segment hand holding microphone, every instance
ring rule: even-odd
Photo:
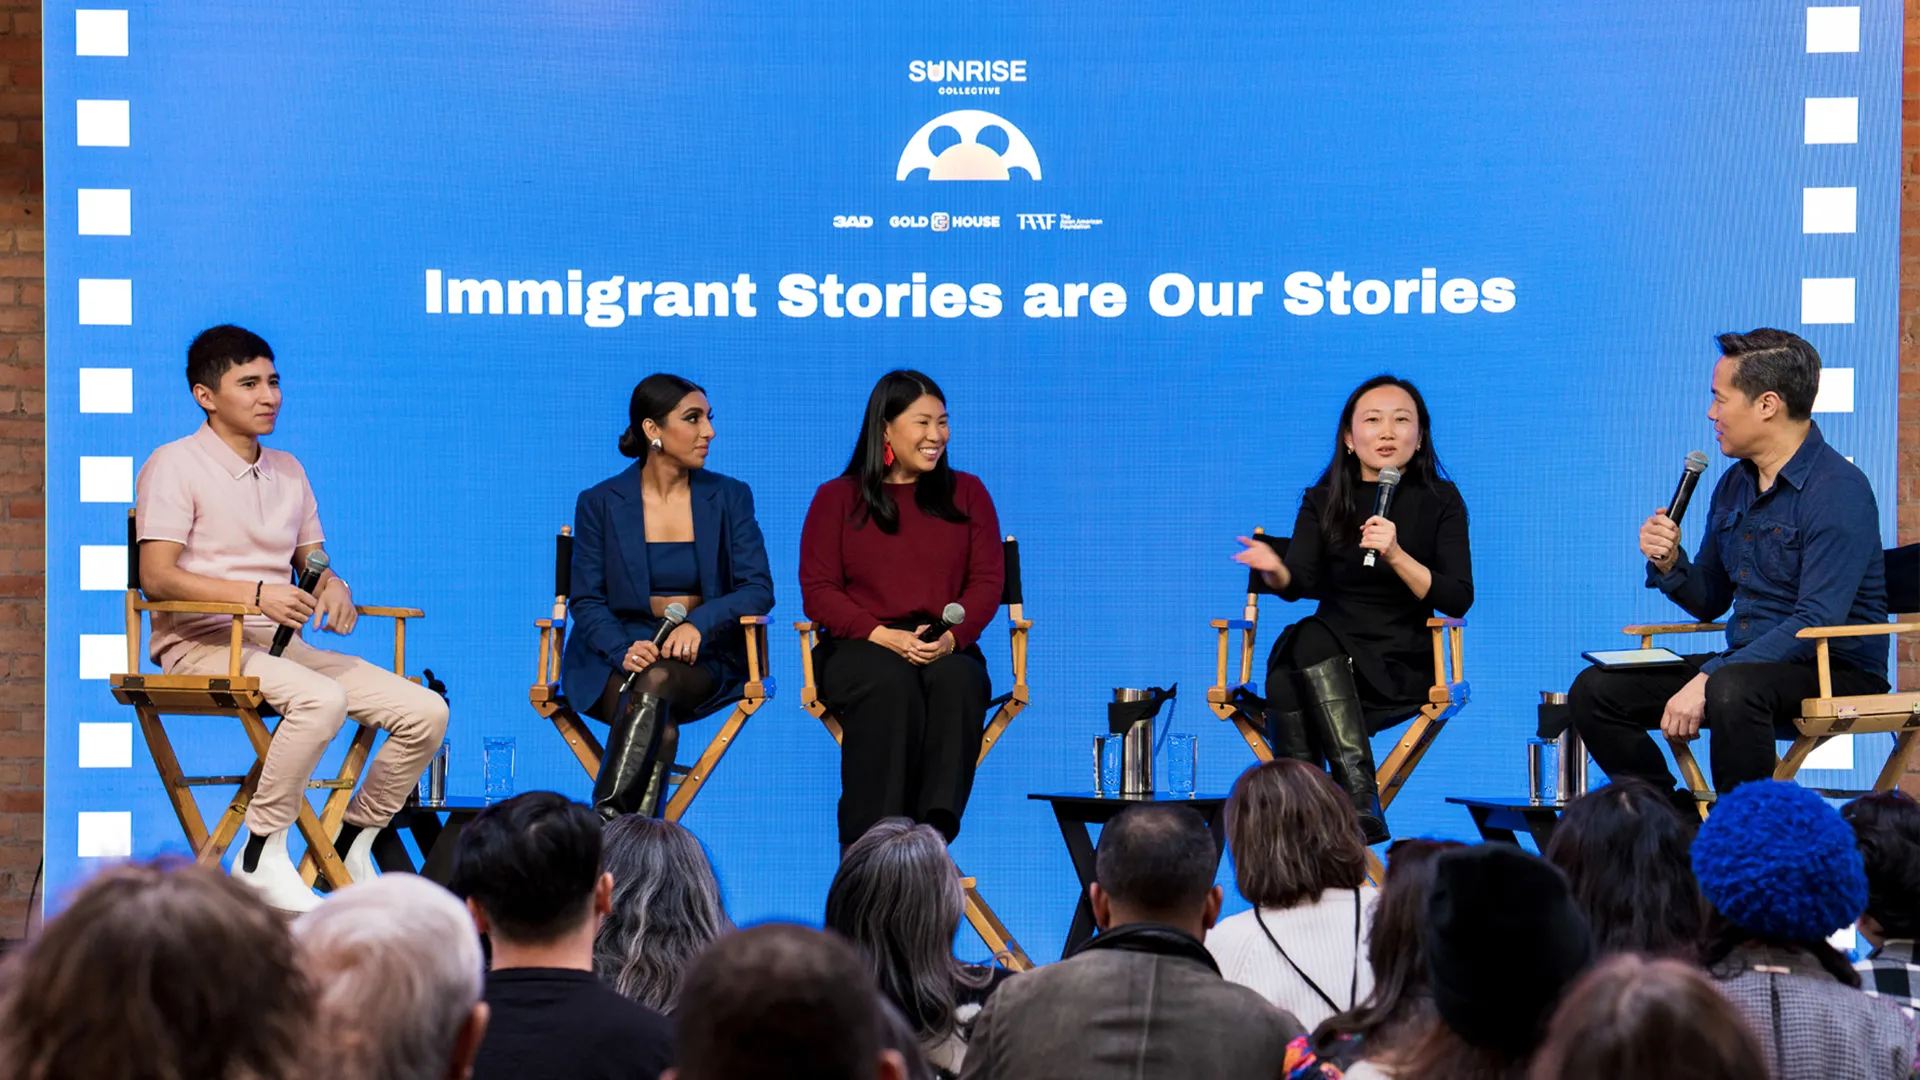
[[[676,602],[668,605],[662,616],[662,620],[651,641],[635,643],[629,650],[621,666],[629,672],[621,687],[622,695],[628,691],[639,674],[661,658],[661,649],[675,629],[685,623],[687,611],[683,604]]]
[[[270,656],[279,657],[284,653],[297,629],[303,625],[314,609],[313,594],[329,565],[329,559],[323,550],[316,549],[309,554],[297,586],[298,596],[285,595],[288,586],[262,587],[261,592],[262,611],[279,624],[271,643]],[[273,603],[269,604],[268,588],[274,589]],[[289,623],[289,617],[298,620]]]
[[[1680,526],[1694,490],[1708,463],[1706,455],[1698,450],[1688,454],[1680,481],[1668,505],[1649,517],[1641,528],[1639,539],[1641,551],[1660,573],[1669,573],[1677,563],[1681,546]]]
[[[940,620],[923,628],[919,631],[906,656],[909,661],[917,665],[924,665],[940,659],[954,651],[948,635],[951,630],[965,621],[966,615],[963,606],[957,603],[949,603],[943,608]]]
[[[1370,568],[1375,566],[1377,558],[1392,551],[1397,543],[1397,530],[1388,517],[1393,496],[1402,477],[1400,469],[1392,465],[1380,470],[1374,512],[1363,527],[1361,546],[1364,551],[1363,566]]]

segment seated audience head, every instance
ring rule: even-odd
[[[1668,793],[1641,779],[1619,779],[1569,803],[1543,855],[1566,875],[1575,900],[1591,927],[1598,953],[1632,952],[1690,960],[1695,957],[1705,918],[1705,905],[1693,873],[1690,851],[1693,829],[1674,806]]]
[[[1712,910],[1702,963],[1712,970],[1737,948],[1754,941],[1790,946],[1811,955],[1837,980],[1854,987],[1860,980],[1846,958],[1826,942],[1829,935],[1853,923],[1866,906],[1869,892],[1863,863],[1852,829],[1817,793],[1796,784],[1769,780],[1748,782],[1719,797],[1691,847],[1694,870]]]
[[[1326,889],[1357,889],[1366,882],[1366,852],[1359,822],[1350,801],[1325,772],[1299,760],[1277,759],[1247,769],[1235,783],[1225,809],[1229,850],[1233,852],[1237,886],[1244,898],[1258,907],[1283,909],[1318,901]]]
[[[329,1066],[319,1074],[365,1080],[437,1080],[468,1075],[486,1026],[488,1007],[481,1000],[485,970],[479,940],[468,912],[451,893],[420,876],[394,873],[346,888],[297,920],[293,931],[321,996],[316,1029],[317,1053]]]
[[[1097,925],[1103,930],[1130,923],[1157,922],[1175,926],[1201,939],[1218,919],[1223,892],[1212,884],[1219,862],[1219,848],[1200,815],[1188,807],[1169,804],[1141,804],[1126,808],[1103,827],[1096,855],[1095,882],[1090,886],[1089,897]]]
[[[1511,845],[1490,843],[1444,853],[1437,859],[1424,942],[1430,989],[1439,1021],[1403,1052],[1388,1055],[1396,1075],[1432,1080],[1517,1074],[1529,1061],[1562,994],[1592,960],[1592,939],[1562,874],[1550,864]]]
[[[703,846],[691,832],[674,822],[629,813],[604,826],[604,867],[613,880],[611,911],[599,927],[594,944],[594,970],[603,982],[625,996],[664,1013],[673,1011],[686,969],[702,950],[733,927],[724,910],[719,886]]]
[[[1901,791],[1868,795],[1845,805],[1840,813],[1854,831],[1867,882],[1867,901],[1857,927],[1876,946],[1893,939],[1910,941],[1920,938],[1920,803]]]
[[[1324,1054],[1340,1035],[1364,1038],[1372,1055],[1394,1044],[1432,1014],[1424,946],[1424,938],[1437,861],[1441,854],[1464,846],[1454,842],[1409,839],[1397,841],[1389,848],[1387,870],[1374,910],[1368,938],[1368,961],[1375,980],[1370,996],[1356,1008],[1329,1018],[1314,1032],[1315,1052]]]
[[[39,937],[9,959],[0,998],[0,1074],[20,1080],[130,1080],[140,1077],[277,1080],[308,1075],[303,1055],[315,996],[284,925],[246,886],[213,869],[167,861],[108,868],[79,889]]]
[[[959,874],[948,853],[944,839],[934,827],[892,817],[875,824],[845,852],[826,899],[825,926],[858,946],[874,974],[883,995],[897,1007],[921,1040],[942,1040],[954,1029],[955,990],[966,969],[952,955],[952,943],[964,913],[964,897]]]
[[[883,1004],[871,975],[853,947],[832,934],[790,925],[768,924],[722,936],[697,959],[685,979],[676,1016],[678,1066],[668,1074],[682,1080],[902,1080],[906,1067],[901,1053],[884,1047]]]
[[[1766,1062],[1739,1012],[1702,972],[1687,962],[1625,954],[1609,958],[1574,984],[1551,1021],[1546,1040],[1531,1065],[1530,1080],[1758,1080],[1768,1075]]]
[[[585,932],[588,950],[599,919],[610,910],[613,882],[602,868],[602,820],[593,810],[556,793],[533,791],[484,808],[462,832],[455,852],[451,889],[465,899],[480,930],[490,936],[495,948],[495,967],[516,966],[502,961],[501,952],[516,945],[549,946]]]
[[[1717,338],[1723,357],[1715,366],[1712,384],[1713,402],[1708,415],[1714,421],[1722,453],[1732,458],[1751,458],[1791,432],[1796,436],[1809,422],[1820,379],[1821,359],[1812,345],[1791,332],[1761,327],[1747,333],[1724,333]]]
[[[655,373],[641,380],[632,392],[629,408],[630,424],[619,438],[618,448],[621,455],[646,463],[652,453],[687,470],[704,467],[714,434],[711,409],[703,388],[687,379],[669,373]]]

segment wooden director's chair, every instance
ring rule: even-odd
[[[1426,620],[1432,641],[1433,683],[1408,728],[1375,773],[1382,811],[1391,804],[1446,723],[1470,702],[1470,686],[1464,679],[1463,656],[1464,620],[1438,617]],[[1209,707],[1220,719],[1232,721],[1257,759],[1263,763],[1274,759],[1264,725],[1246,707],[1262,704],[1253,678],[1260,595],[1277,595],[1257,571],[1249,570],[1247,592],[1242,618],[1210,620],[1217,634],[1216,679],[1206,694]],[[1230,636],[1239,633],[1238,682],[1229,684]],[[1257,527],[1253,536],[1284,556],[1291,538],[1267,536]],[[1378,863],[1370,851],[1369,862],[1378,881]]]
[[[570,592],[572,528],[564,525],[556,537],[555,594],[551,617],[536,620],[541,643],[536,683],[530,689],[530,702],[535,711],[552,722],[591,779],[597,780],[605,748],[564,697],[559,683]],[[775,695],[775,680],[765,672],[768,617],[746,615],[739,620],[745,634],[748,674],[743,695],[692,767],[671,764],[667,781],[672,790],[662,814],[666,820],[678,822],[737,738],[747,719]]]
[[[998,708],[985,728],[976,765],[981,764],[1014,718],[1030,704],[1027,676],[1028,634],[1033,623],[1024,618],[1018,544],[1015,538],[1008,535],[1003,544],[1005,580],[1001,602],[1008,610],[1013,688],[988,704]],[[1033,969],[1034,964],[978,891],[976,878],[962,877],[966,919],[1004,967],[1017,973]],[[821,721],[838,745],[844,739],[842,726],[827,704],[819,697],[814,668],[813,651],[817,641],[817,628],[813,622],[796,622],[794,626],[800,637],[803,679],[800,698],[803,709]]]
[[[1830,644],[1833,638],[1904,634],[1920,630],[1920,544],[1916,544],[1883,551],[1889,606],[1896,618],[1889,623],[1811,627],[1798,631],[1797,638],[1815,640],[1819,697],[1803,699],[1801,716],[1793,721],[1797,732],[1786,754],[1778,760],[1773,779],[1792,781],[1809,755],[1833,736],[1890,732],[1896,739],[1872,790],[1879,792],[1894,790],[1903,776],[1920,732],[1920,692],[1834,697],[1831,676]],[[1669,747],[1704,820],[1715,796],[1686,740],[1668,739]],[[1724,631],[1725,623],[1695,623],[1631,625],[1622,632],[1639,637],[1641,648],[1650,648],[1658,635]],[[1822,792],[1836,797],[1853,796],[1859,792]]]
[[[264,720],[279,715],[261,696],[258,678],[241,674],[244,618],[262,613],[251,605],[186,601],[148,602],[141,593],[136,513],[129,509],[127,532],[128,572],[125,599],[127,654],[126,672],[110,676],[113,698],[134,708],[159,775],[199,864],[218,866],[241,827],[273,737]],[[148,675],[140,671],[142,611],[230,616],[229,658],[227,675]],[[333,843],[356,785],[370,755],[377,729],[362,723],[355,732],[340,767],[332,779],[309,779],[307,788],[329,791],[318,816],[306,798],[299,799],[296,823],[308,846],[300,865],[303,878],[310,886],[320,877],[335,889],[352,883]],[[240,720],[256,758],[245,775],[185,776],[163,723],[164,716],[229,716]],[[393,670],[404,677],[406,620],[425,616],[420,609],[356,605],[358,615],[395,619]],[[193,787],[237,785],[235,796],[210,832],[192,794]]]

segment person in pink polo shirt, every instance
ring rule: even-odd
[[[248,840],[231,871],[277,909],[298,912],[315,908],[321,899],[304,884],[287,851],[286,835],[318,761],[349,714],[389,732],[348,809],[336,844],[354,881],[373,878],[372,842],[403,802],[441,742],[448,718],[447,704],[438,694],[357,657],[314,648],[297,634],[279,658],[268,654],[276,626],[351,634],[357,618],[348,583],[329,568],[311,595],[288,581],[324,543],[316,501],[301,464],[291,455],[259,444],[275,427],[283,398],[271,348],[262,338],[237,326],[221,325],[201,333],[188,349],[187,380],[207,420],[194,434],[159,447],[138,476],[136,519],[142,588],[150,600],[237,603],[256,606],[264,615],[247,619],[243,673],[260,679],[261,693],[282,714],[245,818]],[[155,613],[150,655],[168,673],[209,674],[228,670],[228,617]]]

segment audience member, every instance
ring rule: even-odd
[[[1222,891],[1212,884],[1219,855],[1202,818],[1190,808],[1161,803],[1129,806],[1102,829],[1089,897],[1100,934],[1071,958],[1006,981],[985,1006],[976,1023],[963,1074],[971,1080],[1125,1076],[1133,1080],[1208,1078],[1212,1080],[1270,1080],[1279,1075],[1289,1041],[1303,1032],[1299,1022],[1249,988],[1225,981],[1202,939],[1218,917]]]
[[[452,887],[464,899],[479,930],[490,937],[493,966],[486,980],[486,997],[493,1017],[474,1066],[476,1080],[590,1080],[622,1078],[655,1079],[672,1060],[671,1027],[662,1015],[604,986],[593,974],[593,948],[600,921],[610,910],[614,879],[602,869],[602,819],[591,809],[552,792],[529,792],[485,808],[463,829],[455,854]]]
[[[217,871],[184,863],[125,864],[105,871],[80,888],[63,913],[47,924],[41,936],[9,958],[0,990],[0,1074],[15,1080],[144,1080],[148,1078],[285,1080],[306,1075],[303,1053],[315,998],[283,923],[246,886]]]
[[[1380,1057],[1405,1044],[1409,1036],[1421,1033],[1434,1016],[1428,985],[1423,942],[1436,859],[1442,852],[1462,847],[1459,843],[1410,839],[1395,842],[1389,849],[1387,873],[1376,904],[1368,938],[1368,959],[1373,978],[1373,992],[1357,1007],[1324,1020],[1311,1035],[1295,1039],[1288,1048],[1286,1080],[1337,1080],[1360,1059]]]
[[[594,971],[601,981],[624,996],[663,1013],[673,1012],[685,970],[702,950],[733,927],[723,907],[719,886],[703,847],[693,834],[675,822],[629,813],[605,826],[603,861],[614,882],[611,911],[602,922],[594,942]]]
[[[1912,1018],[1920,1014],[1920,965],[1915,956],[1916,937],[1920,937],[1920,803],[1900,791],[1867,795],[1848,804],[1840,811],[1854,832],[1863,861],[1867,884],[1867,905],[1857,924],[1858,932],[1874,947],[1869,957],[1855,965],[1862,977],[1865,993],[1895,1002]]]
[[[321,1065],[311,1075],[359,1080],[438,1080],[468,1077],[488,1022],[488,1006],[480,1001],[484,970],[479,941],[466,911],[448,891],[416,875],[383,875],[336,893],[296,921],[293,932],[320,992],[314,1056]]]
[[[1683,819],[1666,792],[1639,778],[1622,778],[1569,803],[1543,855],[1566,874],[1575,902],[1591,926],[1597,954],[1631,952],[1694,961],[1705,920],[1705,907],[1691,866],[1690,843],[1699,822]]]
[[[1573,986],[1552,1020],[1546,1040],[1533,1062],[1529,1080],[1761,1080],[1768,1075],[1759,1049],[1741,1016],[1705,975],[1688,963],[1623,954],[1607,959]]]
[[[678,1066],[666,1074],[668,1080],[905,1080],[909,1074],[902,1053],[885,1047],[884,1002],[865,964],[851,945],[830,934],[790,925],[768,924],[722,936],[697,959],[684,980],[677,1017]]]
[[[1354,806],[1324,771],[1300,760],[1278,759],[1246,769],[1234,785],[1225,809],[1228,844],[1233,855],[1238,889],[1253,908],[1224,920],[1207,937],[1207,946],[1228,981],[1248,986],[1307,1025],[1317,1025],[1334,1014],[1356,1008],[1372,991],[1374,976],[1363,955],[1376,892],[1366,884],[1366,850]]]
[[[1438,1018],[1404,1048],[1358,1064],[1345,1075],[1353,1080],[1397,1077],[1406,1080],[1521,1080],[1563,992],[1592,960],[1592,939],[1562,874],[1550,864],[1511,845],[1493,843],[1443,853],[1437,860],[1424,941],[1430,988]]]
[[[888,818],[877,823],[847,849],[829,890],[825,910],[825,927],[842,935],[858,947],[874,973],[881,991],[912,1027],[926,1059],[940,1077],[951,1078],[961,1071],[973,1024],[983,1004],[1009,973],[998,967],[965,965],[953,957],[952,945],[964,912],[964,896],[959,874],[937,829],[903,818]]]
[[[1894,1004],[1860,994],[1858,972],[1825,939],[1854,920],[1868,904],[1867,880],[1855,837],[1841,817],[1814,792],[1791,783],[1752,780],[1721,796],[1694,841],[1691,858],[1703,893],[1712,907],[1702,962],[1756,1034],[1774,1080],[1909,1078],[1912,1074],[1916,1040],[1912,1021]]]

